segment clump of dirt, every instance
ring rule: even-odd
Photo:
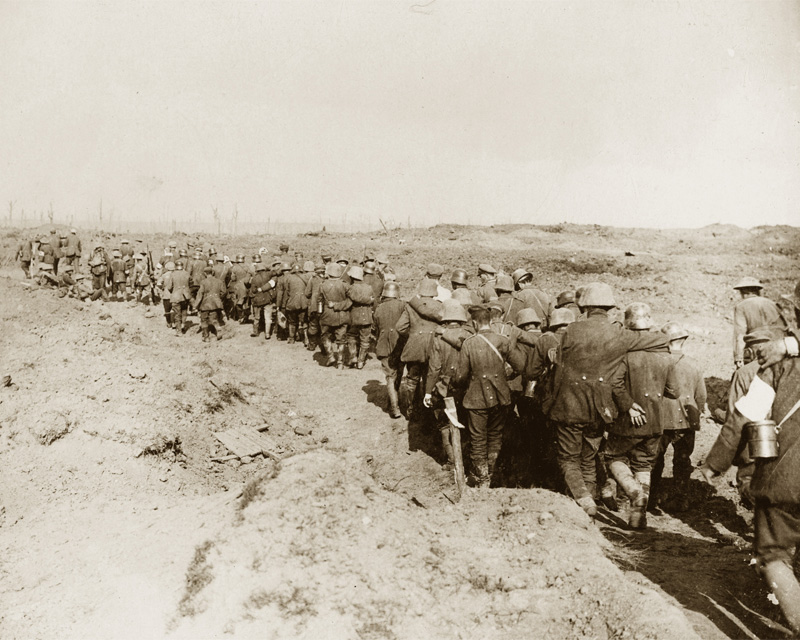
[[[30,430],[35,439],[41,444],[46,446],[51,444],[62,438],[72,431],[76,422],[70,415],[69,410],[45,410],[34,423],[30,425]]]
[[[241,522],[232,523],[198,551],[187,572],[186,589],[178,609],[176,638],[232,634],[241,638],[262,637],[266,628],[277,638],[390,638],[451,637],[528,638],[534,629],[543,637],[590,637],[691,638],[696,636],[684,616],[650,589],[631,586],[600,550],[609,547],[581,510],[564,497],[537,489],[523,494],[509,490],[477,491],[466,495],[459,505],[418,518],[419,507],[380,486],[354,463],[330,451],[318,450],[286,459],[279,475],[269,474],[249,485],[240,503]]]

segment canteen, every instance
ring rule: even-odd
[[[748,435],[748,445],[750,456],[755,459],[767,459],[777,457],[779,452],[778,434],[780,429],[773,420],[761,420],[749,422],[745,425]]]

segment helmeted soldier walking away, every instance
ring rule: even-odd
[[[743,336],[758,328],[776,326],[784,328],[785,324],[776,304],[767,298],[761,296],[762,284],[755,277],[745,277],[733,287],[741,294],[741,300],[735,305],[733,317],[734,331],[734,364],[736,368],[743,366],[745,358]]]
[[[39,240],[38,255],[38,263],[48,264],[54,267],[55,259],[54,250],[50,243],[50,239],[46,236],[44,236]]]
[[[402,414],[399,408],[398,391],[402,377],[402,363],[400,357],[406,339],[401,339],[396,327],[397,323],[405,308],[405,303],[399,299],[400,292],[398,284],[388,281],[384,286],[382,293],[382,298],[373,315],[373,324],[376,337],[376,354],[385,377],[389,402],[389,412],[392,418],[400,418]]]
[[[189,285],[189,275],[186,271],[182,263],[177,263],[171,277],[168,282],[166,290],[169,294],[171,305],[172,323],[178,336],[183,335],[187,329],[186,323],[188,308],[191,299],[191,295]]]
[[[106,286],[108,279],[109,266],[102,245],[95,248],[94,253],[89,263],[90,271],[92,278],[92,291],[91,298],[93,301],[101,298],[105,301],[108,297]]]
[[[250,295],[252,307],[252,329],[251,338],[259,335],[260,327],[263,321],[265,340],[270,339],[272,326],[272,310],[276,297],[276,284],[264,263],[259,261],[255,263],[255,272],[250,281]]]
[[[229,296],[231,300],[232,319],[236,320],[242,325],[246,320],[248,307],[247,303],[251,274],[249,269],[245,264],[245,259],[244,254],[239,253],[235,259],[235,264],[232,266],[229,287]]]
[[[440,284],[439,281],[444,272],[444,267],[437,263],[429,263],[426,268],[425,279],[432,280],[436,285],[437,289],[437,293],[434,297],[435,299],[443,302],[443,301],[451,298],[451,291]]]
[[[646,512],[650,489],[651,471],[657,455],[666,413],[664,395],[667,385],[667,378],[675,362],[668,352],[635,351],[626,354],[612,378],[613,396],[622,414],[608,426],[609,434],[605,452],[605,457],[610,473],[630,499],[629,526],[635,530],[646,527]],[[642,333],[650,333],[652,324],[650,307],[643,303],[633,303],[625,309],[625,329]]]
[[[408,369],[400,387],[400,401],[407,409],[409,419],[422,405],[422,392],[424,388],[424,378],[427,372],[427,362],[434,333],[441,320],[443,310],[442,303],[434,298],[437,293],[437,286],[432,280],[428,279],[422,281],[418,295],[409,300],[396,326],[398,333],[406,339],[400,359]]]
[[[204,271],[205,268],[208,264],[208,260],[203,258],[201,249],[196,249],[192,258],[189,260],[185,269],[189,275],[190,282],[189,282],[191,298],[193,300],[195,298],[200,285],[205,276]]]
[[[513,276],[515,289],[514,297],[522,302],[524,307],[534,309],[542,321],[543,327],[548,325],[550,316],[554,307],[554,303],[549,295],[535,286],[533,282],[533,276],[531,272],[523,269],[519,269],[514,272]]]
[[[305,321],[308,304],[308,300],[305,295],[306,282],[298,271],[284,269],[289,265],[284,263],[281,268],[284,273],[278,287],[278,306],[285,315],[287,322],[287,344],[293,344],[298,337],[307,344],[305,335],[306,325]]]
[[[694,468],[691,459],[695,442],[695,434],[700,428],[700,416],[704,410],[707,396],[703,373],[696,362],[684,354],[683,347],[689,336],[688,332],[676,322],[669,322],[660,329],[670,339],[670,350],[673,360],[673,366],[669,377],[663,405],[662,425],[664,430],[660,439],[657,457],[651,473],[651,504],[657,508],[663,501],[661,481],[665,463],[665,454],[670,445],[673,450],[672,466],[673,490],[669,505],[676,511],[686,511],[689,507],[689,479]]]
[[[607,313],[616,306],[611,288],[603,283],[593,283],[586,287],[580,301],[581,310],[587,313],[587,320],[570,324],[564,332],[553,369],[553,390],[543,406],[544,413],[555,425],[559,467],[570,494],[590,515],[596,515],[596,457],[605,430],[618,416],[617,408],[613,400],[610,381],[627,352],[639,350],[668,350],[668,339],[661,333],[635,332],[610,324]]]
[[[356,366],[359,370],[364,367],[369,349],[373,318],[372,310],[374,302],[373,290],[371,286],[363,281],[364,274],[362,267],[354,266],[349,271],[353,284],[347,289],[347,295],[352,303],[350,311],[350,323],[348,333],[349,366]]]
[[[55,229],[51,228],[50,230],[49,243],[53,253],[53,275],[57,275],[59,263],[63,255],[61,248],[60,238],[58,236]]]
[[[508,406],[511,402],[511,392],[506,379],[505,367],[511,346],[509,339],[494,332],[490,326],[490,315],[488,309],[478,308],[471,314],[478,333],[462,342],[457,369],[453,382],[467,386],[462,404],[469,414],[468,423],[471,444],[470,455],[475,484],[479,487],[488,487],[501,447]]]
[[[327,356],[326,366],[335,364],[339,369],[343,369],[343,354],[346,343],[349,318],[349,312],[352,302],[347,296],[347,287],[342,280],[344,269],[339,263],[329,265],[327,269],[328,278],[320,284],[320,296],[323,303],[320,319],[321,337],[324,352]]]
[[[31,279],[31,274],[30,269],[33,256],[33,245],[32,241],[29,237],[24,239],[18,248],[16,257],[20,261],[20,265],[25,275],[26,279]]]
[[[497,302],[501,305],[502,311],[502,322],[516,325],[518,314],[526,305],[519,299],[512,295],[514,288],[512,277],[507,275],[501,275],[497,277],[494,288],[497,294]]]
[[[172,312],[172,304],[170,296],[172,278],[175,267],[174,263],[170,261],[164,266],[164,270],[158,279],[157,286],[161,293],[161,299],[164,310],[164,315],[168,328],[175,328]]]
[[[307,332],[308,342],[307,349],[314,352],[319,343],[320,331],[320,326],[319,321],[322,310],[322,302],[319,292],[319,288],[324,279],[325,269],[324,264],[315,266],[314,272],[306,284],[305,295],[309,302],[308,307],[308,321]]]
[[[374,300],[375,301],[373,307],[376,308],[380,301],[382,294],[384,283],[383,279],[376,271],[376,263],[372,260],[366,260],[363,267],[364,275],[363,282],[367,284],[372,288]]]
[[[110,266],[111,288],[111,295],[117,300],[125,300],[127,297],[127,286],[128,272],[126,263],[120,250],[114,250],[112,253],[112,258]]]
[[[458,301],[450,299],[443,302],[442,331],[438,332],[432,343],[425,385],[425,395],[423,401],[426,407],[433,408],[447,466],[451,467],[455,462],[454,451],[450,436],[450,422],[443,410],[444,398],[454,397],[457,407],[461,408],[463,399],[463,387],[458,386],[455,381],[458,367],[461,346],[466,339],[475,333],[465,325],[468,321],[467,314],[463,306]]]
[[[210,341],[210,326],[213,327],[217,341],[222,339],[221,327],[225,325],[222,318],[223,304],[223,299],[226,290],[223,281],[214,275],[214,268],[206,267],[205,271],[206,277],[202,282],[198,291],[194,306],[200,311],[200,325],[203,342]]]
[[[483,263],[478,266],[478,274],[481,284],[477,291],[478,297],[481,303],[487,303],[497,298],[497,294],[494,285],[496,281],[497,270],[487,263]]]
[[[77,230],[72,228],[67,239],[66,248],[64,252],[67,262],[73,266],[76,273],[79,270],[82,251],[81,242],[80,238],[77,234]]]

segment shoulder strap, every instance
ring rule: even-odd
[[[482,334],[477,334],[477,337],[480,337],[486,343],[503,363],[505,363],[505,359],[503,357],[494,345]]]

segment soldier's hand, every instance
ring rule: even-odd
[[[762,369],[767,368],[781,361],[787,354],[786,342],[782,339],[771,341],[756,347],[756,355],[759,363]]]
[[[646,425],[646,412],[638,403],[634,403],[632,407],[628,411],[632,424],[636,427],[640,427]]]
[[[333,309],[334,308],[334,304],[333,302],[329,302],[328,301],[327,306],[329,309]]]
[[[423,399],[423,403],[425,407],[430,408],[431,408],[433,403],[432,396],[430,393],[426,393]]]

